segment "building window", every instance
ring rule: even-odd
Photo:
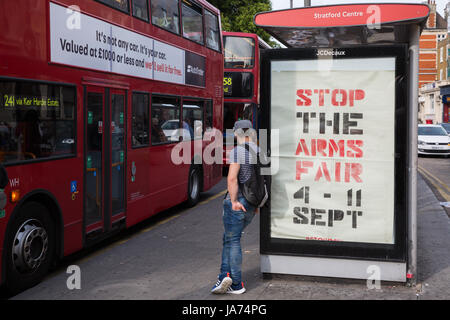
[[[178,34],[180,33],[179,28],[179,4],[178,0],[151,0],[152,22],[153,24],[172,32]]]
[[[149,95],[145,93],[133,93],[132,102],[132,147],[141,147],[149,145]]]
[[[7,163],[71,155],[75,155],[75,146],[76,142],[75,129],[76,91],[75,87],[24,81],[0,81],[0,162]]]
[[[132,0],[132,13],[134,17],[141,19],[148,22],[149,21],[148,12],[148,4],[147,0]]]
[[[203,21],[202,8],[188,1],[184,0],[182,6],[182,13],[183,35],[184,37],[199,43],[203,43]]]

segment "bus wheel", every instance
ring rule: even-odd
[[[21,208],[19,213],[12,223],[11,227],[6,239],[5,246],[6,286],[11,293],[17,293],[40,282],[47,273],[54,257],[55,245],[55,235],[54,224],[46,207],[39,203],[35,202],[28,202]]]
[[[194,206],[198,203],[200,195],[201,185],[201,180],[202,178],[201,171],[200,167],[196,166],[192,166],[189,173],[188,190],[188,197],[187,204],[190,208]]]

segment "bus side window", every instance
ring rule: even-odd
[[[75,124],[76,90],[74,86],[67,86],[27,81],[19,81],[1,80],[0,85],[0,160],[4,163],[71,155],[75,155]]]
[[[182,16],[183,32],[183,36],[186,38],[194,41],[203,44],[204,40],[203,35],[203,23],[202,8],[186,0],[184,0],[182,4]]]
[[[151,123],[151,139],[152,145],[174,142],[178,142],[177,134],[179,134],[180,124],[180,103],[179,98],[169,97],[162,97],[153,95],[152,97],[151,116],[152,114]]]
[[[149,95],[145,93],[133,93],[132,102],[132,147],[141,147],[149,145]]]
[[[129,0],[96,0],[111,7],[119,10],[126,13],[129,13]]]
[[[206,10],[205,11],[205,15],[206,37],[206,44],[208,48],[215,50],[220,51],[220,34],[218,18],[213,14]]]
[[[192,101],[184,100],[183,105],[183,117],[182,121],[183,129],[183,141],[190,140],[197,138],[201,138],[203,133],[203,101]]]
[[[204,130],[209,130],[213,128],[213,102],[210,100],[206,102],[204,120]]]
[[[178,0],[151,0],[152,23],[155,25],[170,31],[174,33],[179,34],[179,9]]]
[[[132,0],[132,12],[134,17],[141,19],[148,22],[149,21],[148,12],[148,4],[147,0]]]

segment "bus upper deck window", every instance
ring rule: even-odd
[[[148,9],[147,0],[132,0],[132,8],[133,16],[148,22],[149,21],[148,16]]]
[[[107,5],[111,7],[119,10],[126,13],[129,13],[129,0],[96,0]]]
[[[206,35],[206,41],[207,47],[208,47],[214,50],[220,50],[220,35],[219,24],[217,16],[216,16],[208,11],[205,11],[205,15]]]
[[[152,22],[153,24],[177,34],[179,34],[179,11],[178,0],[152,0],[151,4],[152,18]]]
[[[204,39],[203,38],[203,25],[202,8],[186,0],[183,0],[182,9],[183,36],[188,39],[192,40],[196,42],[203,43]]]

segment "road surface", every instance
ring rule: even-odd
[[[450,158],[431,156],[422,157],[422,155],[418,160],[418,170],[429,186],[433,191],[437,199],[441,202],[447,203],[448,201],[448,206],[443,206],[450,218]]]

